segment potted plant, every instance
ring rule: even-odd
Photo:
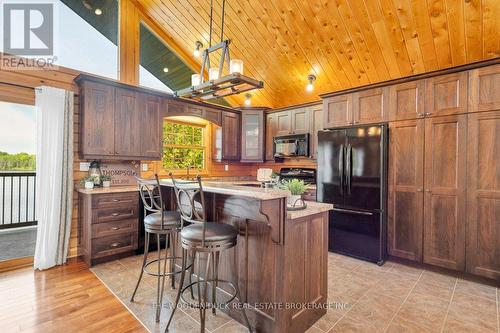
[[[111,185],[111,178],[113,178],[109,175],[102,175],[100,178],[102,182],[102,186],[105,188],[109,188]]]
[[[93,189],[94,187],[94,183],[96,179],[96,177],[94,176],[87,176],[81,180],[81,183],[84,184],[85,189]]]
[[[289,206],[295,206],[298,202],[302,201],[302,194],[306,191],[308,187],[304,182],[304,181],[297,179],[293,179],[289,180],[284,180],[280,183],[279,188],[290,191],[290,194],[287,199],[287,202]]]

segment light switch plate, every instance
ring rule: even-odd
[[[88,171],[90,166],[90,163],[88,162],[80,162],[80,168],[79,166],[80,171]]]
[[[148,164],[142,164],[142,171],[148,171]]]
[[[224,165],[224,169],[225,171],[229,171],[229,165],[225,164],[227,165]]]

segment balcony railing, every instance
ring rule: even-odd
[[[35,199],[36,183],[36,172],[0,172],[0,229],[12,228],[33,225],[37,225],[36,216],[36,203]]]

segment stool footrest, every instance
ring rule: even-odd
[[[175,263],[176,260],[182,260],[182,257],[176,256],[177,257],[170,256],[166,258],[156,259],[151,260],[146,263],[143,268],[144,273],[148,274],[148,275],[157,277],[160,276],[170,276],[182,273],[182,269],[172,272],[165,272],[165,274],[161,273],[157,273],[151,272],[147,270],[148,266],[159,261],[171,260]],[[188,269],[191,267],[192,263],[190,265],[185,268]]]
[[[182,301],[188,305],[189,307],[199,309],[200,307],[206,309],[210,309],[214,307],[224,307],[231,302],[236,298],[236,289],[233,283],[226,280],[222,280],[209,279],[205,280],[197,281],[191,283],[186,286],[180,291],[181,295],[180,296]],[[213,284],[216,281],[218,285],[225,284],[229,285],[233,289],[233,293],[229,293],[230,299],[223,303],[217,304],[215,302],[211,303],[207,301],[205,306],[200,306],[199,303],[195,303],[188,301],[184,298],[184,292],[189,289],[199,284],[205,284],[206,289],[208,281],[212,283],[212,289],[214,287]],[[198,294],[195,291],[194,294]],[[208,296],[208,290],[207,293]]]

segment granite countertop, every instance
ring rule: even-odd
[[[291,220],[316,214],[329,211],[329,210],[333,209],[333,204],[329,204],[310,201],[305,201],[307,205],[306,209],[294,211],[287,211],[287,220]]]
[[[97,188],[90,189],[86,189],[82,187],[77,187],[76,190],[77,192],[85,194],[96,194],[117,193],[121,193],[138,191],[138,189],[137,185],[132,185],[134,186],[114,186],[106,188],[101,187]]]
[[[204,191],[218,194],[229,195],[252,198],[262,200],[270,200],[288,197],[288,191],[277,189],[267,189],[258,187],[244,186],[240,184],[249,184],[252,182],[246,181],[237,182],[233,181],[228,182],[218,181],[203,181],[202,184]],[[172,181],[168,179],[161,179],[160,184],[166,186],[173,186]]]

